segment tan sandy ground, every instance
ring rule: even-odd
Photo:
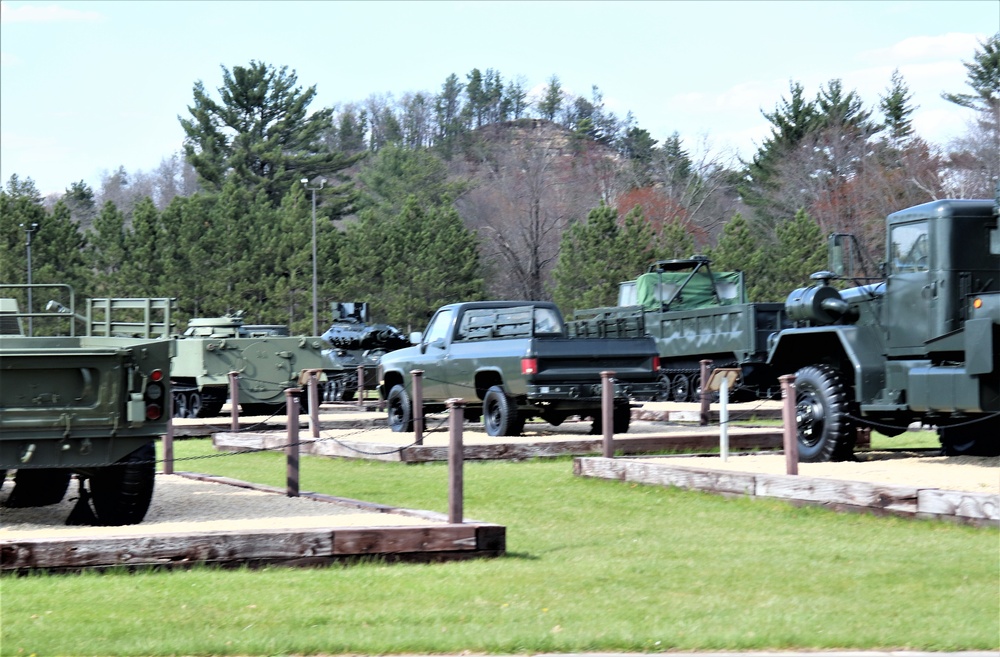
[[[185,533],[216,530],[273,529],[288,529],[330,527],[375,527],[433,525],[433,521],[413,516],[362,511],[348,506],[245,489],[229,485],[196,481],[177,475],[158,474],[150,508],[142,524],[121,527],[65,526],[65,522],[77,499],[76,480],[72,481],[67,495],[60,504],[40,508],[10,509],[0,506],[0,541],[51,536],[92,536],[101,535],[134,536],[176,532]],[[10,481],[3,488],[0,500],[4,500],[12,488]]]
[[[1000,457],[952,457],[917,455],[911,452],[876,452],[857,452],[857,462],[798,463],[798,476],[854,481],[859,481],[992,494],[1000,494]],[[705,469],[767,474],[787,474],[785,455],[730,455],[725,463],[720,456],[702,457],[655,457],[640,459],[645,462],[657,463]]]

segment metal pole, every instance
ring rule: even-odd
[[[313,326],[312,335],[318,335],[318,312],[317,271],[317,233],[316,210],[316,190],[312,190],[312,300]]]
[[[295,497],[299,496],[299,400],[298,395],[303,391],[299,388],[286,389],[287,427],[286,461],[286,496]]]
[[[795,375],[783,375],[778,378],[781,385],[783,432],[783,442],[786,464],[786,473],[790,475],[798,475],[798,456],[796,408]]]
[[[616,372],[612,371],[601,371],[600,374],[602,381],[602,393],[601,397],[602,401],[601,408],[603,458],[613,458],[614,454],[613,427],[614,394],[612,378]]]
[[[173,394],[171,393],[166,395],[167,398],[165,402],[167,417],[167,430],[163,440],[164,458],[164,463],[163,470],[164,474],[173,474],[174,470],[174,443],[173,408]]]
[[[357,402],[358,410],[364,410],[365,406],[365,382],[364,365],[357,365]]]
[[[28,323],[28,337],[33,336],[33,319],[32,315],[33,311],[32,278],[32,265],[31,250],[32,236],[38,229],[39,223],[32,222],[31,224],[20,224],[20,227],[24,229],[26,234],[26,249],[27,271],[27,301]]]
[[[318,383],[317,370],[310,370],[308,384],[308,408],[310,420],[311,435],[313,439],[319,439],[319,404]]]
[[[448,458],[449,480],[449,522],[454,524],[463,522],[463,490],[464,486],[463,473],[464,448],[463,443],[463,427],[465,402],[458,398],[448,399],[446,403],[450,410],[449,425],[449,433],[450,437]]]
[[[728,408],[729,382],[727,376],[722,376],[720,384],[720,450],[721,458],[723,462],[727,461],[729,450],[728,421],[729,421]]]
[[[229,374],[230,398],[231,404],[231,433],[239,433],[239,396],[238,391],[239,387],[238,380],[238,372],[230,371]]]
[[[418,445],[423,445],[423,439],[424,421],[423,404],[422,381],[423,370],[411,370],[412,382],[412,391],[413,403],[411,413],[413,418],[414,436],[414,443]]]
[[[708,426],[710,422],[710,394],[707,387],[713,361],[705,359],[700,361],[700,422],[700,426]]]

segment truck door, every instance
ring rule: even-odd
[[[929,338],[938,301],[938,292],[935,279],[931,273],[933,252],[930,242],[928,221],[919,221],[891,226],[889,236],[889,273],[886,289],[886,304],[883,319],[888,335],[888,345],[890,353],[899,355],[922,350]]]
[[[449,399],[446,371],[448,364],[449,351],[452,335],[455,310],[451,308],[444,308],[434,315],[423,336],[420,345],[421,357],[414,362],[414,369],[420,369],[424,370],[423,381],[423,389],[424,399],[430,401],[443,401]]]

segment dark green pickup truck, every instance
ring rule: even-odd
[[[466,404],[466,419],[475,420],[482,416],[487,434],[493,436],[520,435],[526,420],[535,416],[555,426],[572,416],[593,418],[592,433],[601,433],[601,371],[614,371],[615,401],[613,424],[615,434],[627,432],[630,421],[629,398],[654,396],[658,390],[659,359],[654,339],[646,337],[624,339],[568,338],[561,313],[553,303],[538,301],[488,301],[445,305],[434,314],[425,332],[411,335],[412,346],[384,355],[379,366],[380,393],[387,402],[390,427],[396,431],[412,431],[412,370],[422,370],[423,413],[443,411],[447,399],[462,399]]]

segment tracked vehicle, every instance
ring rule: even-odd
[[[390,352],[410,345],[408,337],[395,327],[387,324],[371,324],[368,304],[364,302],[338,303],[334,305],[334,322],[321,338],[332,348],[323,351],[335,368],[327,371],[327,381],[324,391],[324,401],[352,401],[357,394],[358,384],[357,367],[363,367],[364,387],[369,390],[377,388],[378,382],[377,367],[382,356]]]

